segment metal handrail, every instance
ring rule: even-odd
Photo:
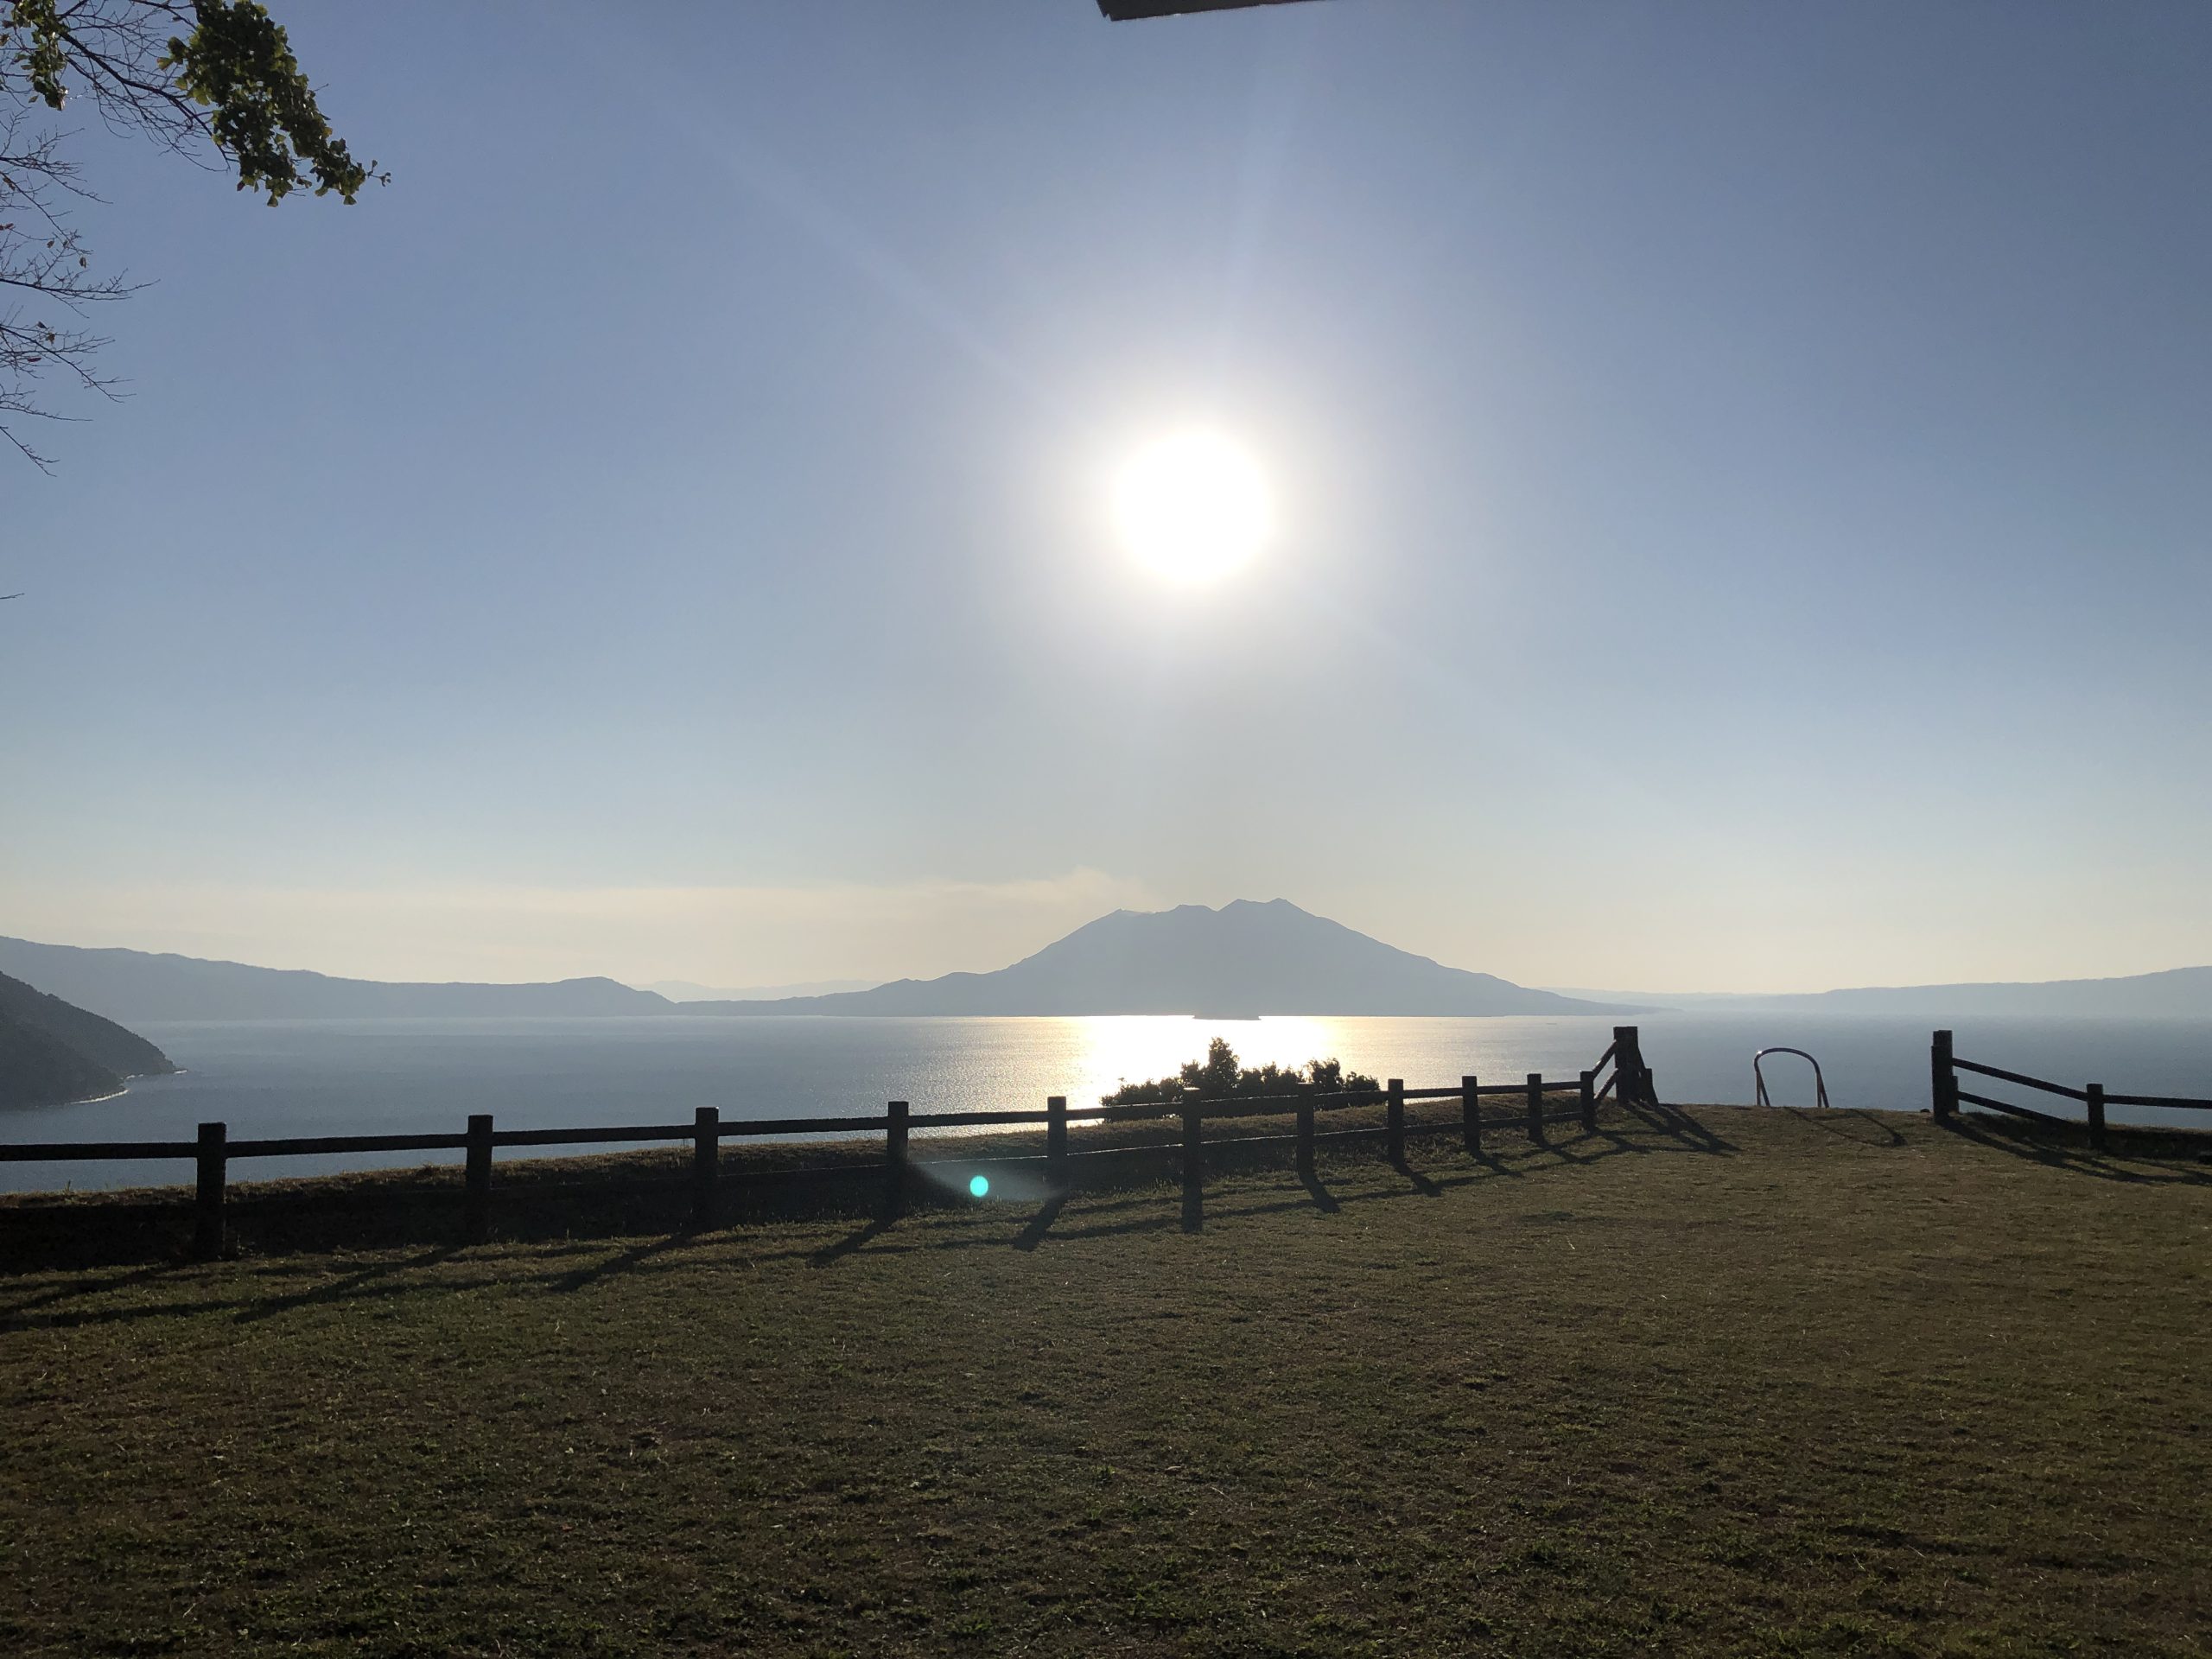
[[[1830,1105],[1821,1070],[1816,1058],[1804,1050],[1778,1046],[1760,1050],[1754,1057],[1754,1068],[1757,1104],[1763,1107],[1770,1107],[1772,1103],[1764,1077],[1762,1065],[1764,1058],[1774,1053],[1789,1054],[1805,1058],[1813,1066],[1816,1083],[1816,1101],[1818,1109],[1827,1109]]]

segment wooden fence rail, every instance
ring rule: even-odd
[[[2110,1094],[2102,1084],[2090,1083],[2080,1088],[1956,1057],[1952,1031],[1938,1030],[1932,1033],[1930,1052],[1932,1110],[1938,1121],[1955,1119],[1962,1103],[2021,1119],[2069,1127],[2076,1127],[2076,1120],[1961,1089],[1958,1075],[1961,1071],[1989,1077],[2083,1103],[2085,1122],[2092,1147],[2101,1150],[2107,1143],[2107,1107],[2120,1105],[2169,1109],[2212,1111],[2212,1098]]]
[[[1203,1126],[1208,1121],[1294,1115],[1296,1169],[1310,1176],[1318,1140],[1375,1135],[1374,1129],[1320,1130],[1316,1115],[1382,1104],[1386,1111],[1382,1134],[1390,1161],[1403,1162],[1407,1101],[1459,1099],[1466,1149],[1480,1156],[1484,1129],[1518,1126],[1540,1144],[1549,1124],[1571,1121],[1594,1130],[1599,1102],[1616,1092],[1624,1105],[1657,1106],[1651,1072],[1643,1060],[1637,1027],[1623,1027],[1595,1066],[1567,1080],[1530,1073],[1519,1082],[1484,1084],[1471,1074],[1455,1086],[1411,1088],[1394,1078],[1382,1087],[1325,1090],[1310,1088],[1266,1096],[1208,1097],[1187,1090],[1179,1100],[1070,1108],[1065,1096],[1050,1096],[1044,1110],[999,1109],[913,1115],[906,1101],[889,1101],[883,1114],[723,1121],[715,1107],[697,1108],[691,1122],[499,1130],[490,1115],[471,1115],[463,1133],[302,1136],[230,1140],[225,1122],[201,1123],[194,1141],[0,1144],[0,1162],[192,1160],[195,1165],[194,1249],[203,1259],[219,1255],[224,1249],[229,1165],[239,1159],[398,1152],[464,1152],[462,1236],[470,1243],[489,1238],[493,1154],[498,1148],[686,1142],[692,1147],[690,1188],[694,1224],[709,1226],[716,1212],[721,1142],[728,1139],[880,1133],[886,1140],[884,1209],[896,1214],[910,1190],[912,1129],[1043,1126],[1047,1186],[1066,1190],[1070,1123],[1179,1121],[1185,1224],[1196,1228],[1202,1219],[1205,1147]],[[1523,1109],[1509,1117],[1484,1117],[1478,1103],[1484,1096],[1515,1098]],[[1572,1090],[1577,1098],[1570,1109],[1548,1109],[1548,1096]],[[1421,1134],[1445,1127],[1419,1125]]]

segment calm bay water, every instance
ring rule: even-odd
[[[1176,1017],[976,1019],[710,1018],[664,1016],[629,1019],[149,1023],[142,1029],[187,1071],[179,1077],[137,1081],[115,1100],[0,1114],[0,1141],[190,1139],[199,1121],[224,1120],[232,1138],[355,1133],[457,1133],[469,1112],[492,1112],[503,1128],[687,1122],[696,1106],[715,1105],[727,1119],[870,1112],[905,1097],[917,1112],[1041,1106],[1051,1093],[1084,1104],[1125,1081],[1167,1074],[1222,1034],[1249,1065],[1337,1056],[1350,1067],[1420,1087],[1453,1084],[1466,1072],[1503,1082],[1535,1071],[1565,1078],[1592,1065],[1611,1039],[1611,1019],[1567,1017],[1467,1019],[1279,1018],[1220,1022]],[[1883,1016],[1687,1012],[1640,1016],[1645,1053],[1669,1101],[1745,1103],[1753,1098],[1751,1058],[1759,1047],[1789,1044],[1820,1058],[1835,1107],[1925,1109],[1929,1020]],[[2212,1021],[1978,1018],[1954,1020],[1961,1056],[2073,1084],[2095,1080],[2122,1091],[2212,1096]],[[188,1181],[188,1162],[0,1165],[0,1190],[130,1185]],[[431,1160],[435,1154],[255,1160],[235,1166],[234,1179]],[[1770,1059],[1769,1084],[1777,1104],[1811,1103],[1811,1074],[1801,1060]],[[2153,1118],[2212,1128],[2212,1115],[2113,1112],[2116,1120]]]

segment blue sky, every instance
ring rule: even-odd
[[[132,396],[41,435],[60,471],[1,474],[0,659],[0,931],[394,976],[689,978],[722,984],[992,968],[1110,906],[1283,896],[1411,949],[1529,982],[1750,989],[2139,971],[2210,959],[2212,378],[2212,12],[2201,6],[1323,4],[1109,27],[1087,0],[811,5],[278,7],[340,131],[393,175],[355,208],[302,199],[274,211],[176,161],[85,130],[90,245],[154,287],[99,318]],[[1262,558],[1211,588],[1165,588],[1113,543],[1104,480],[1146,439],[1196,419],[1234,431],[1270,473],[1282,529]]]

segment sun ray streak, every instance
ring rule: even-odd
[[[1294,134],[1304,107],[1316,54],[1319,8],[1260,34],[1261,53],[1248,103],[1247,127],[1239,178],[1239,199],[1224,276],[1216,346],[1216,381],[1225,382],[1231,374],[1249,299],[1258,276],[1262,252],[1285,174]]]
[[[673,100],[665,96],[666,65],[646,59],[618,32],[593,29],[588,35],[594,52],[621,51],[637,86],[633,107],[654,109],[702,154],[711,156],[742,191],[842,259],[872,286],[1041,411],[1059,421],[1078,425],[1071,412],[1014,357],[973,324],[935,283],[760,137],[728,120],[714,118],[712,89],[702,86],[699,98]]]

